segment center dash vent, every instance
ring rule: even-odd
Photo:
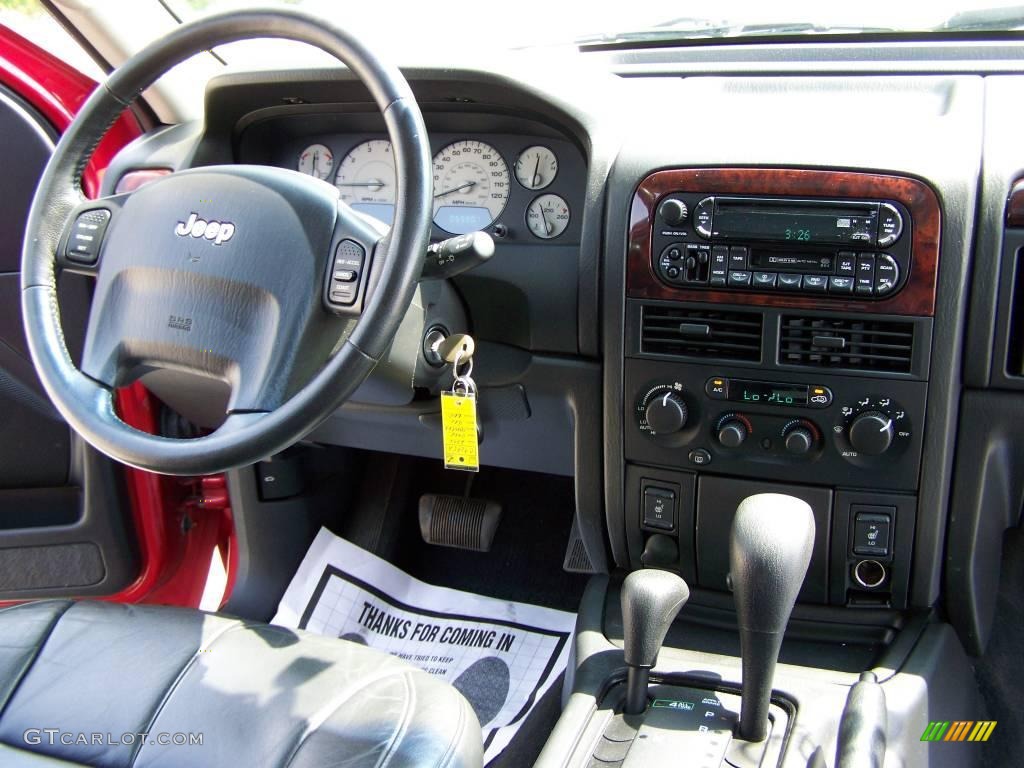
[[[913,356],[914,324],[907,322],[784,315],[782,319],[779,346],[779,362],[783,364],[830,368],[840,368],[873,371],[910,373],[912,369]]]
[[[751,361],[761,361],[762,314],[755,312],[721,311],[655,306],[642,306],[641,352],[675,356]]]

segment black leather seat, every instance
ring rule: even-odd
[[[0,765],[39,768],[78,765],[118,768],[125,766],[290,766],[480,766],[482,762],[481,729],[469,704],[454,688],[395,658],[351,642],[183,609],[90,602],[46,601],[0,610]],[[189,733],[201,735],[202,744],[189,743]]]

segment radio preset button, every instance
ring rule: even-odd
[[[849,294],[853,293],[854,285],[854,278],[845,276],[832,276],[829,280],[829,290],[831,293],[844,294]]]
[[[728,274],[728,285],[731,287],[746,287],[750,286],[751,280],[751,273],[748,271],[730,271]]]
[[[778,288],[785,290],[800,290],[802,283],[802,274],[784,273],[778,273],[777,284]]]
[[[882,247],[886,247],[893,244],[898,240],[902,233],[903,226],[902,217],[898,210],[892,205],[888,203],[881,203],[880,210],[879,230],[877,242],[878,246]]]
[[[856,275],[856,262],[857,258],[855,253],[851,252],[839,252],[837,257],[836,274],[844,276],[848,276],[852,277]]]
[[[776,285],[777,273],[773,272],[752,272],[752,286],[759,288],[774,288]]]
[[[729,265],[730,269],[739,270],[746,270],[748,265],[748,248],[738,246],[734,246],[729,248]]]
[[[823,275],[803,275],[803,290],[806,292],[814,292],[823,293],[827,291],[829,278]]]
[[[890,292],[895,288],[898,281],[899,273],[898,265],[894,258],[887,254],[881,254],[877,256],[875,263],[874,282],[874,295],[879,296],[884,295]]]

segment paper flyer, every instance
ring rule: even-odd
[[[389,653],[449,682],[463,694],[475,710],[483,731],[486,763],[495,757],[510,741],[534,705],[566,667],[576,614],[487,597],[422,583],[383,560],[321,528],[285,594],[272,623],[354,641]]]

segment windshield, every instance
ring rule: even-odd
[[[430,52],[508,49],[593,43],[635,42],[790,35],[822,36],[831,34],[988,32],[1024,29],[1024,5],[989,1],[941,0],[902,3],[891,0],[860,0],[856,3],[833,4],[819,0],[723,0],[702,4],[672,0],[655,0],[639,3],[562,3],[532,0],[481,0],[465,5],[432,3],[421,0],[390,0],[386,2],[340,2],[336,0],[278,0],[278,4],[297,7],[330,19],[381,48],[401,52],[425,50]],[[244,0],[165,0],[167,6],[182,19],[224,10],[253,6]]]

